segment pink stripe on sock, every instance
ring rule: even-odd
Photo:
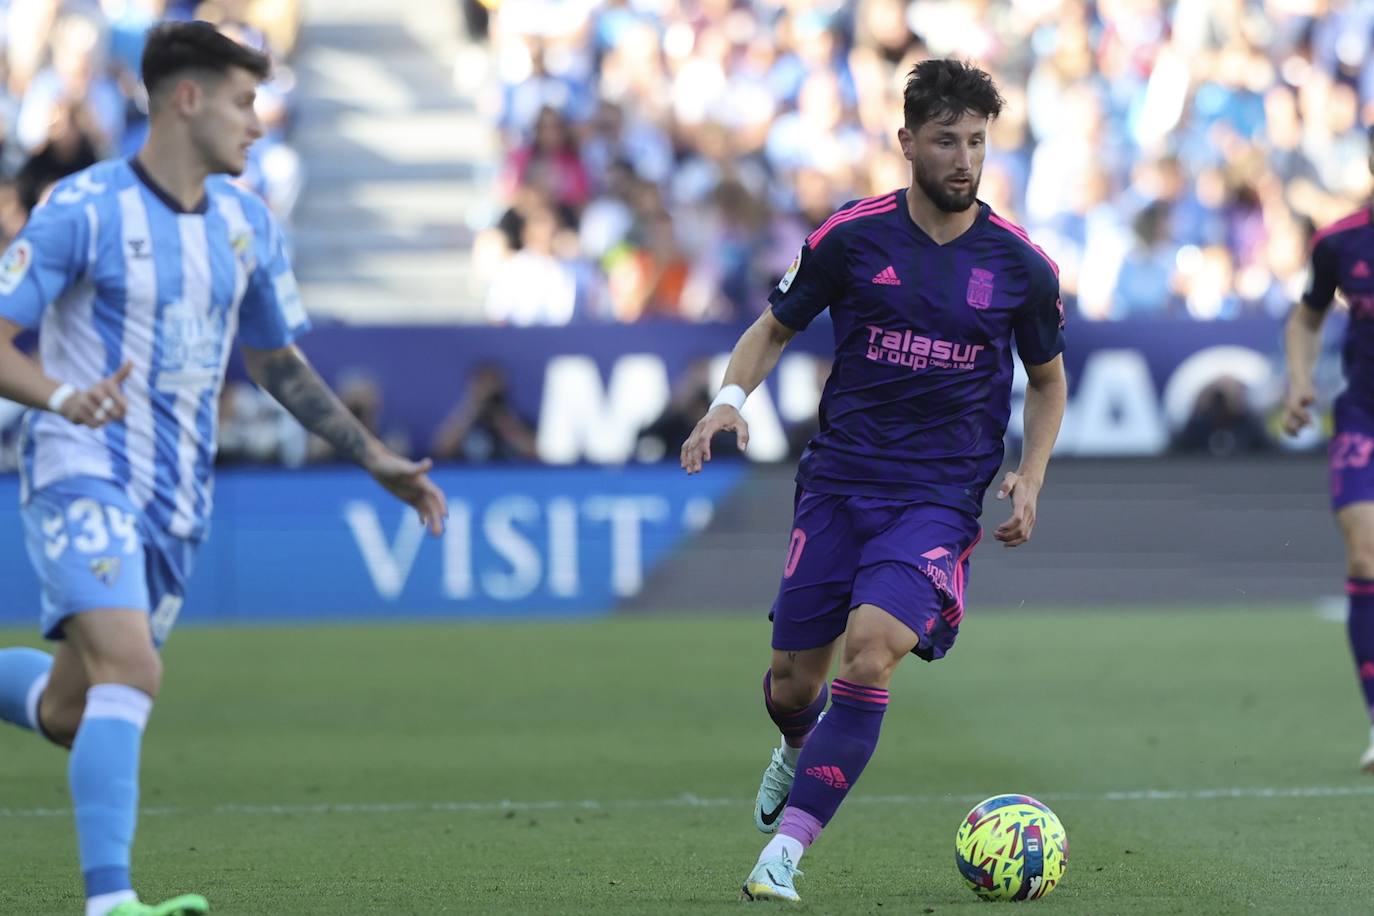
[[[884,696],[888,695],[888,691],[880,687],[870,687],[866,684],[856,684],[855,681],[846,681],[844,677],[836,677],[834,683],[858,691],[862,691],[875,696]]]
[[[779,830],[780,834],[795,839],[801,843],[804,849],[813,843],[825,826],[811,814],[799,808],[788,806],[785,810]]]
[[[889,705],[889,698],[887,691],[883,691],[881,695],[875,695],[858,692],[836,681],[832,686],[832,697],[841,697],[879,706]]]
[[[1361,596],[1374,595],[1374,581],[1351,579],[1347,581],[1346,590],[1348,595],[1355,596]]]
[[[841,686],[855,691],[864,692],[878,697],[885,698],[889,695],[889,691],[885,689],[872,687],[863,685],[840,678],[836,678],[833,682],[835,686]]]
[[[896,209],[896,198],[892,194],[883,197],[866,199],[846,210],[841,211],[833,215],[806,239],[807,244],[814,249],[825,236],[837,225],[860,217],[890,212]]]

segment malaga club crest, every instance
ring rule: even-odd
[[[119,557],[107,556],[90,559],[90,568],[94,576],[103,584],[107,586],[112,586],[119,575],[121,562]]]
[[[994,285],[994,275],[991,271],[981,268],[972,268],[966,294],[966,301],[969,306],[976,309],[987,309],[991,304]]]

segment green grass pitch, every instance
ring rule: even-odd
[[[145,745],[135,880],[147,900],[191,890],[208,895],[217,914],[740,913],[739,886],[763,841],[751,824],[750,804],[774,735],[758,698],[769,630],[761,615],[602,620],[582,623],[182,629],[169,643],[167,679]],[[1374,911],[1374,779],[1355,772],[1366,731],[1341,627],[1305,610],[971,613],[952,656],[931,666],[912,658],[898,670],[880,749],[847,803],[803,863],[802,913],[991,913],[963,886],[952,859],[959,818],[982,796],[1013,791],[1037,795],[1061,815],[1072,843],[1066,880],[1049,898],[1022,906],[1059,914],[1366,914]],[[78,913],[80,896],[62,753],[6,726],[0,740],[0,914]],[[33,640],[10,630],[0,644]]]

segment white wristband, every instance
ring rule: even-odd
[[[729,405],[737,410],[741,410],[748,396],[742,387],[734,383],[723,387],[711,402],[710,409],[723,405]]]
[[[77,389],[69,383],[63,383],[56,389],[50,397],[47,403],[47,409],[54,413],[60,413],[62,407],[69,398],[76,393]]]

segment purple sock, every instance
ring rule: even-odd
[[[797,765],[797,776],[790,793],[780,833],[795,838],[807,846],[830,820],[865,768],[876,747],[889,695],[887,690],[860,685],[837,678],[832,687],[833,702],[827,715],[816,727],[803,749]]]
[[[789,745],[793,747],[802,747],[828,703],[830,693],[827,685],[823,684],[820,693],[809,705],[798,711],[786,712],[779,710],[775,705],[771,696],[771,668],[764,674],[763,689],[766,708],[770,716]]]
[[[1347,629],[1356,667],[1371,720],[1374,724],[1374,580],[1350,578],[1348,582],[1349,610]]]

